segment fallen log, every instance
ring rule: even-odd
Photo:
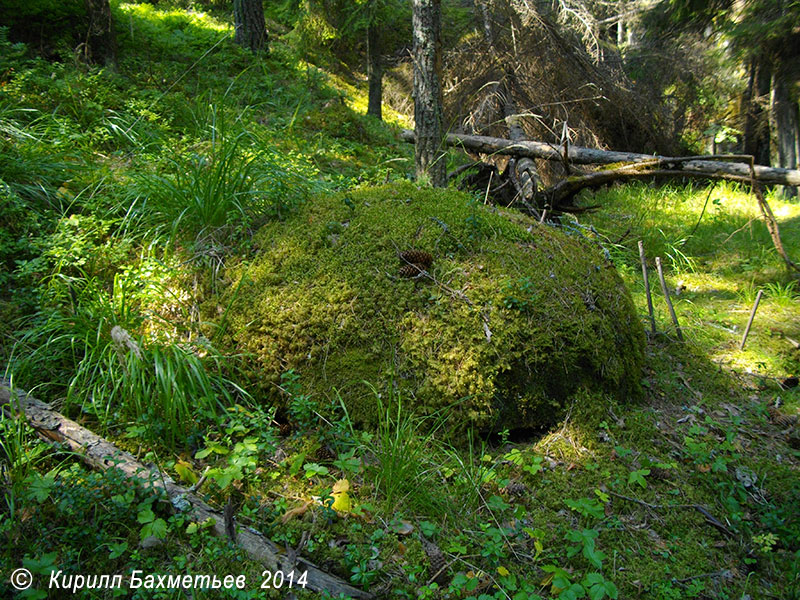
[[[15,415],[24,415],[28,424],[47,440],[66,445],[92,467],[103,470],[117,467],[129,478],[141,480],[154,488],[165,492],[173,509],[186,515],[194,521],[200,523],[214,521],[213,532],[220,537],[227,537],[223,512],[212,508],[195,494],[174,482],[166,473],[150,470],[128,453],[119,449],[110,442],[62,415],[18,388],[12,388],[6,379],[0,378],[0,408]],[[307,588],[317,592],[327,592],[336,597],[341,594],[357,599],[373,598],[372,594],[356,589],[344,581],[321,570],[308,560],[296,555],[291,549],[282,548],[254,529],[241,526],[236,532],[236,542],[250,558],[260,563],[273,572],[280,570],[287,574],[293,570],[297,573],[307,572]]]
[[[688,175],[724,178],[741,178],[751,181],[750,166],[744,162],[730,162],[703,157],[675,158],[634,153],[601,150],[569,145],[566,158],[573,164],[598,164],[637,163],[657,160],[662,161],[663,169],[670,170],[670,162],[680,163],[680,170]],[[484,136],[456,134],[448,134],[446,140],[447,145],[459,147],[471,152],[486,154],[499,154],[559,161],[564,161],[563,146],[533,141],[514,141],[506,139]],[[767,167],[756,165],[754,169],[755,178],[758,182],[769,185],[777,184],[792,186],[800,186],[800,170]],[[405,141],[414,142],[414,132],[410,130],[403,130],[400,137]]]

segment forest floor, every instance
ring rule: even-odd
[[[627,404],[605,399],[590,407],[576,407],[546,432],[505,432],[456,445],[428,430],[426,421],[397,405],[387,406],[377,429],[360,432],[337,407],[320,408],[303,390],[293,370],[284,374],[279,403],[247,393],[246,360],[217,348],[199,318],[196,298],[214,291],[216,275],[252,252],[251,235],[323,194],[405,179],[413,167],[411,148],[399,141],[399,125],[363,118],[364,92],[304,62],[281,40],[259,61],[227,41],[230,26],[201,13],[122,3],[116,10],[121,59],[116,72],[30,58],[25,48],[0,40],[0,362],[16,384],[188,486],[209,466],[202,494],[216,507],[236,498],[237,520],[377,598],[561,598],[800,598],[800,392],[789,376],[800,374],[800,289],[778,259],[752,196],[743,187],[614,186],[585,200],[602,207],[592,214],[563,218],[562,229],[603,247],[626,283],[645,326],[649,327],[637,242],[642,239],[649,262],[658,333],[648,338],[642,398]],[[171,512],[152,491],[133,485],[115,472],[93,473],[74,456],[40,441],[23,423],[6,414],[0,422],[3,500],[0,504],[0,595],[22,598],[60,598],[69,594],[46,589],[50,574],[191,574],[246,575],[243,590],[191,590],[192,598],[326,598],[295,583],[260,590],[263,569],[229,542]],[[800,247],[800,204],[768,195],[790,254]],[[184,589],[82,590],[81,597],[185,598]],[[677,341],[652,265],[660,255],[685,341]],[[115,325],[129,332],[141,356],[121,359],[109,333]],[[33,588],[15,593],[8,576],[22,566],[34,574]],[[738,348],[757,291],[764,292],[744,351]]]

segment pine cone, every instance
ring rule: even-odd
[[[798,415],[788,415],[777,409],[770,406],[768,409],[771,421],[776,425],[783,428],[790,427],[798,422]]]
[[[521,496],[526,495],[529,491],[526,485],[522,483],[515,481],[511,481],[505,486],[504,490],[508,492],[511,496]]]
[[[419,250],[407,250],[399,253],[399,258],[404,264],[411,265],[416,265],[426,270],[433,264],[433,258],[431,254],[427,252]]]
[[[447,573],[445,568],[447,563],[443,554],[436,544],[425,539],[421,538],[422,545],[430,565],[429,576],[433,577],[433,580],[441,586],[446,585],[448,581]]]
[[[670,470],[668,469],[652,466],[650,468],[650,475],[652,479],[661,481],[669,479],[670,475]]]
[[[413,278],[419,276],[421,272],[425,268],[421,267],[418,268],[416,265],[411,264],[407,264],[399,269],[399,273],[400,277],[407,278]]]
[[[315,453],[315,457],[319,460],[326,461],[334,461],[337,457],[331,447],[327,444],[324,444],[318,448]]]

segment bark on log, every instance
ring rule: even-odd
[[[710,160],[699,157],[690,160],[633,153],[600,150],[570,145],[568,152],[569,162],[576,164],[598,164],[631,163],[660,160],[667,164],[673,161],[680,162],[680,170],[688,176],[719,178],[739,178],[743,181],[750,181],[750,169],[748,164]],[[510,140],[485,136],[454,134],[448,134],[445,141],[449,145],[461,147],[468,151],[486,154],[499,154],[561,161],[563,149],[557,145],[531,141],[514,142]],[[800,185],[800,170],[764,167],[755,165],[755,179],[761,183],[771,185],[775,184],[794,186]],[[405,130],[400,134],[403,141],[414,142],[414,131]]]
[[[65,444],[92,467],[104,470],[116,467],[129,477],[141,479],[157,489],[165,491],[174,510],[184,513],[193,520],[200,523],[212,518],[215,523],[212,529],[217,536],[226,537],[225,522],[222,511],[215,510],[196,495],[173,482],[167,474],[148,469],[130,454],[119,449],[111,443],[50,408],[47,404],[36,399],[18,388],[12,390],[7,380],[0,378],[0,408],[8,410],[8,404],[16,415],[23,414],[29,425],[45,438],[51,441]],[[327,591],[335,597],[341,594],[358,599],[370,599],[372,595],[349,585],[344,581],[321,570],[312,563],[279,546],[254,529],[240,526],[236,536],[236,542],[251,558],[273,571],[281,569],[285,574],[294,569],[296,573],[307,571],[307,588],[317,592]]]
[[[535,197],[539,189],[539,177],[535,162],[530,157],[514,157],[509,162],[506,170],[516,190],[517,198],[527,211],[540,217]],[[515,142],[522,142],[528,140],[522,127],[516,104],[513,95],[513,88],[514,76],[512,72],[508,76],[508,81],[503,84],[504,114],[509,133],[509,138]]]

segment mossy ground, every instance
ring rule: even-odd
[[[453,191],[434,191],[406,183],[316,198],[284,222],[268,225],[256,235],[256,258],[231,270],[229,291],[219,299],[219,306],[230,305],[227,324],[232,346],[253,356],[257,376],[277,383],[282,372],[300,370],[306,392],[325,397],[338,390],[356,424],[376,424],[378,417],[373,395],[360,381],[405,395],[408,408],[424,416],[447,410],[452,429],[501,430],[511,428],[542,428],[562,412],[580,387],[610,392],[625,400],[637,394],[645,341],[628,295],[611,264],[598,247],[579,238],[481,204],[469,196]],[[402,278],[400,252],[413,249],[429,252],[434,260],[428,276]]]

